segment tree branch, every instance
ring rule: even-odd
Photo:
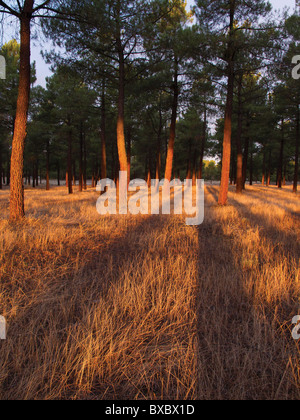
[[[13,15],[19,18],[20,16],[20,14],[5,3],[4,1],[0,0],[0,6],[1,6],[5,9],[12,15]],[[3,10],[2,12],[4,12]]]
[[[51,0],[47,0],[45,1],[41,4],[33,9],[33,13],[42,9],[49,4]]]

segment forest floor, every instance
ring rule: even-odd
[[[42,190],[26,190],[27,220],[16,227],[8,224],[8,191],[0,191],[0,314],[7,319],[7,339],[0,342],[0,399],[300,399],[300,341],[292,338],[292,318],[300,314],[300,197],[292,194],[290,186],[281,190],[259,186],[249,187],[243,197],[230,192],[229,205],[223,209],[217,206],[218,187],[207,185],[205,197],[205,221],[200,227],[189,227],[182,216],[99,216],[96,210],[97,193],[91,190],[68,197],[65,188],[53,188],[49,193]]]

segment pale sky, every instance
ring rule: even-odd
[[[51,75],[49,68],[45,63],[41,57],[40,52],[42,48],[37,41],[35,41],[32,50],[32,61],[36,61],[37,71],[37,83],[45,87],[45,77]],[[270,0],[275,10],[276,9],[281,9],[285,7],[289,7],[293,12],[295,5],[295,0]],[[187,0],[189,6],[194,5],[194,0]]]

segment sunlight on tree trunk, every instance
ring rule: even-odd
[[[173,100],[172,113],[169,139],[167,155],[165,173],[165,179],[171,182],[172,178],[173,165],[174,153],[174,149],[176,133],[176,122],[177,118],[178,100],[179,96],[178,77],[178,64],[175,59],[175,69],[174,84],[173,88],[174,92]]]
[[[25,3],[25,8],[24,13],[21,17],[21,39],[20,62],[20,69],[19,84],[17,106],[13,140],[12,144],[11,165],[11,173],[10,210],[10,221],[18,221],[25,217],[24,200],[23,171],[24,161],[24,153],[27,125],[27,119],[29,103],[30,89],[30,16],[33,6],[33,0],[32,0]]]

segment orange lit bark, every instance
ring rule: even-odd
[[[80,128],[80,134],[79,153],[79,192],[82,192],[83,190],[83,124],[81,121]]]
[[[237,143],[237,160],[236,187],[236,191],[238,194],[242,194],[243,190],[243,162],[242,139],[243,120],[242,107],[242,100],[241,95],[243,75],[241,73],[239,81],[238,98],[238,120]]]
[[[278,177],[277,182],[279,190],[280,189],[282,188],[283,180],[283,167],[284,149],[284,138],[285,140],[284,133],[284,122],[282,119],[281,138],[280,153],[278,169]]]
[[[118,1],[117,6],[117,37],[116,42],[118,54],[119,62],[119,87],[118,108],[117,131],[117,141],[119,160],[120,167],[120,171],[127,172],[127,158],[125,138],[124,120],[125,114],[125,69],[124,48],[122,44],[121,35],[121,30],[120,13],[121,3],[122,2]]]
[[[101,179],[106,179],[107,175],[107,166],[106,162],[107,158],[106,153],[106,116],[105,95],[105,85],[103,81],[102,100],[101,108],[102,106],[101,113]]]
[[[200,156],[199,175],[198,174],[199,179],[202,179],[203,173],[203,164],[205,148],[206,144],[207,132],[207,111],[206,104],[205,102],[204,109],[204,120],[202,137],[201,146]]]
[[[24,9],[20,17],[21,29],[20,65],[19,82],[17,105],[12,146],[10,180],[11,180],[10,199],[10,221],[15,222],[25,217],[24,202],[23,170],[24,164],[24,152],[27,127],[27,120],[29,104],[30,88],[30,24],[34,0],[25,0]]]
[[[174,149],[176,133],[176,123],[177,119],[178,99],[179,95],[178,78],[178,63],[175,58],[175,71],[173,89],[174,94],[173,95],[172,115],[171,119],[170,134],[168,146],[165,173],[165,179],[171,182],[172,178],[173,163],[174,155]]]
[[[156,180],[159,180],[160,178],[161,164],[161,145],[162,127],[162,115],[161,104],[160,102],[159,117],[159,123],[157,139],[157,146],[156,165]]]
[[[296,193],[297,193],[298,187],[298,180],[299,160],[299,152],[300,132],[300,114],[299,105],[297,105],[297,112],[296,131],[296,141],[295,160],[295,170],[294,175],[293,192]]]
[[[220,188],[219,201],[218,200],[219,205],[226,205],[228,198],[229,181],[230,175],[231,153],[232,120],[233,104],[234,80],[234,74],[233,63],[229,63],[229,71],[228,88],[226,108],[225,115],[225,123],[224,132],[223,147],[222,170],[221,184]]]
[[[234,42],[233,37],[235,7],[235,0],[230,0],[230,25],[229,30],[230,30],[228,47],[227,51],[228,69],[228,78],[227,97],[225,113],[225,122],[223,144],[222,173],[221,178],[221,182],[218,205],[227,205],[228,196],[230,172],[231,160],[231,147],[232,125],[233,102],[234,88]]]
[[[69,195],[73,193],[72,174],[72,131],[71,127],[70,118],[68,122],[69,127],[68,136],[68,181],[67,183]]]
[[[49,191],[50,189],[50,173],[49,175],[50,169],[50,143],[48,139],[47,143],[46,156],[46,190]]]

